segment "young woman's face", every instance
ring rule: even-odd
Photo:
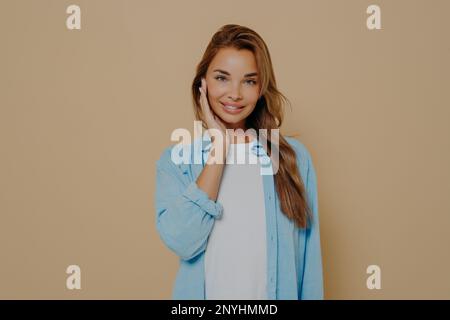
[[[257,74],[257,64],[253,53],[247,49],[239,50],[232,48],[224,48],[219,51],[211,62],[206,73],[206,78],[208,97],[210,105],[213,110],[225,123],[226,127],[235,129],[240,128],[246,131],[245,124],[245,120],[253,111],[259,98],[260,90],[260,79]]]

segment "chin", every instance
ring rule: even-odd
[[[221,115],[221,119],[226,122],[231,124],[235,124],[240,122],[241,120],[242,122],[243,117],[239,115],[240,116],[235,116],[227,114],[223,114],[225,115]]]

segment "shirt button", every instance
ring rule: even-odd
[[[274,237],[273,239],[273,235],[271,235],[271,239],[273,242]]]

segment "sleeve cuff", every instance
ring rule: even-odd
[[[208,196],[203,190],[198,187],[195,181],[192,181],[189,185],[183,195],[188,199],[195,203],[205,211],[216,218],[220,218],[223,213],[223,207],[221,203],[216,201],[211,200]]]

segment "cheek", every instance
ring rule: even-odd
[[[211,91],[208,94],[209,102],[212,104],[217,103],[219,97],[218,96],[215,92]]]
[[[259,96],[259,89],[255,88],[255,89],[250,90],[247,95],[247,101],[251,104],[256,104],[258,100]]]
[[[217,99],[220,90],[217,86],[209,84],[208,83],[207,90],[208,98],[213,100]]]
[[[225,93],[225,90],[222,90],[224,89],[218,86],[211,86],[208,90],[210,99],[211,99],[216,101],[222,98]]]
[[[220,102],[219,102],[222,96],[222,95],[221,91],[216,88],[208,87],[208,95],[210,106],[215,112],[220,112],[221,107]]]

